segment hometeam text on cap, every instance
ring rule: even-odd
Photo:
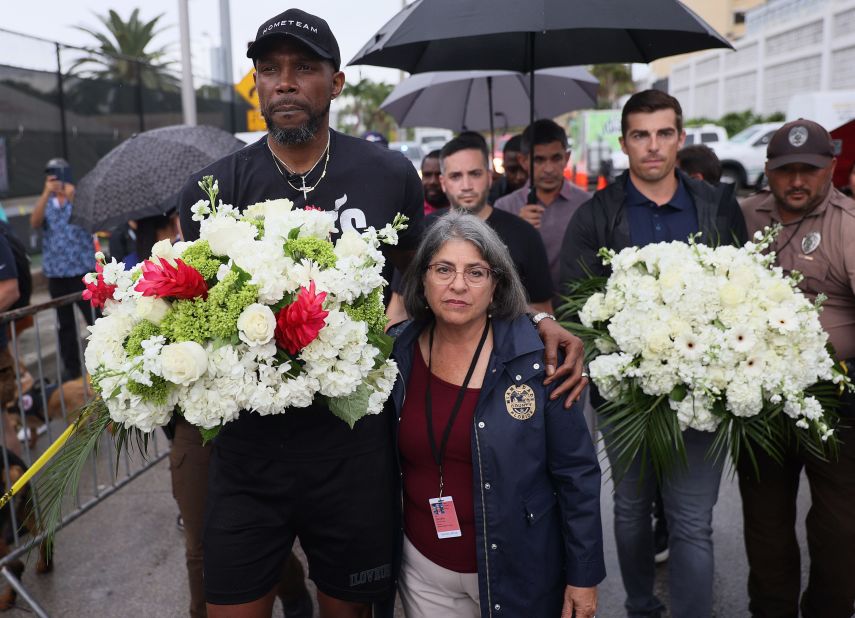
[[[248,46],[247,57],[255,61],[258,57],[265,42],[273,38],[285,36],[295,38],[304,44],[321,57],[330,60],[338,72],[341,63],[338,43],[326,21],[299,9],[289,9],[284,12],[264,22],[258,29],[256,39]]]

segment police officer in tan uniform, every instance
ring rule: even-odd
[[[791,443],[785,452],[782,466],[757,449],[759,478],[748,460],[739,465],[739,481],[743,504],[745,542],[749,564],[749,608],[754,618],[798,618],[800,608],[804,618],[850,618],[855,604],[855,428],[855,404],[846,396],[840,410],[842,427],[837,434],[841,442],[839,456],[823,462]],[[832,141],[826,129],[812,121],[800,119],[781,126],[768,143],[766,171],[770,188],[747,199],[742,205],[749,234],[775,223],[784,225],[773,247],[777,262],[786,272],[797,270],[805,276],[799,287],[811,300],[821,293],[827,296],[820,319],[839,360],[855,360],[855,202],[832,187],[832,177],[836,163]],[[813,499],[806,521],[810,566],[808,584],[800,601],[800,554],[795,532],[797,494],[801,470],[805,470]]]

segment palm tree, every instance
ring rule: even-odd
[[[95,15],[107,30],[102,32],[78,25],[78,29],[94,37],[98,43],[98,47],[88,50],[88,55],[78,59],[71,65],[70,72],[83,76],[135,84],[141,84],[146,88],[158,90],[178,90],[179,80],[168,70],[174,62],[165,59],[168,51],[166,46],[154,50],[150,49],[152,41],[163,29],[155,30],[163,13],[148,21],[142,21],[139,17],[139,8],[135,8],[126,22],[113,10],[109,10],[108,15]]]
[[[590,66],[590,71],[600,82],[597,107],[601,109],[613,107],[621,96],[632,93],[634,89],[631,67],[627,64],[613,63],[611,64],[601,64]]]
[[[346,84],[342,94],[349,102],[342,108],[342,114],[353,117],[354,122],[342,128],[347,132],[354,135],[358,135],[365,131],[378,131],[388,136],[395,127],[395,120],[381,109],[380,105],[392,91],[393,86],[384,82],[375,82],[368,78],[363,78],[353,84]]]

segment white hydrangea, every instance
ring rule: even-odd
[[[378,414],[382,412],[384,404],[389,397],[393,388],[398,372],[397,364],[393,360],[389,359],[379,368],[373,370],[369,375],[367,380],[372,389],[372,392],[369,397],[368,410],[368,414]]]
[[[820,324],[817,309],[772,262],[773,257],[759,253],[769,245],[765,233],[756,245],[712,247],[675,242],[628,248],[607,258],[613,271],[603,292],[591,295],[579,314],[583,325],[604,324],[610,340],[600,336],[594,343],[600,354],[590,365],[589,374],[607,400],[617,397],[623,383],[634,382],[648,395],[659,397],[682,383],[690,394],[681,402],[670,402],[683,426],[712,432],[721,420],[710,413],[714,402],[721,398],[730,414],[747,418],[763,412],[767,404],[775,405],[785,401],[784,411],[793,418],[816,424],[824,417],[818,401],[801,393],[819,380],[841,380],[826,349],[827,337]]]
[[[374,365],[374,359],[379,351],[375,347],[368,344],[368,329],[366,323],[354,321],[341,311],[331,311],[326,319],[326,327],[321,330],[317,338],[300,352],[300,358],[306,362],[304,369],[307,375],[318,380],[321,394],[330,397],[341,397],[354,392],[359,385],[365,381]]]

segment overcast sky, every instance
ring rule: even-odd
[[[170,45],[176,59],[180,58],[178,18],[178,0],[29,0],[18,1],[6,0],[0,24],[2,28],[74,45],[93,46],[93,38],[73,27],[79,25],[97,29],[102,26],[94,14],[106,14],[112,7],[126,20],[135,6],[140,6],[140,16],[144,21],[164,13],[160,23],[167,28],[155,41],[161,45]],[[401,8],[403,0],[314,0],[310,3],[294,3],[266,0],[247,1],[230,0],[233,69],[236,81],[252,68],[245,54],[247,43],[254,38],[258,25],[292,6],[305,9],[327,20],[339,43],[343,65],[349,61],[369,38]],[[210,76],[210,48],[220,44],[219,0],[189,0],[190,28],[195,75]],[[24,42],[0,45],[0,63],[40,68],[51,59],[38,45]],[[347,81],[357,82],[361,75],[393,83],[399,80],[397,71],[368,67],[346,67]],[[8,39],[0,34],[0,42]]]

